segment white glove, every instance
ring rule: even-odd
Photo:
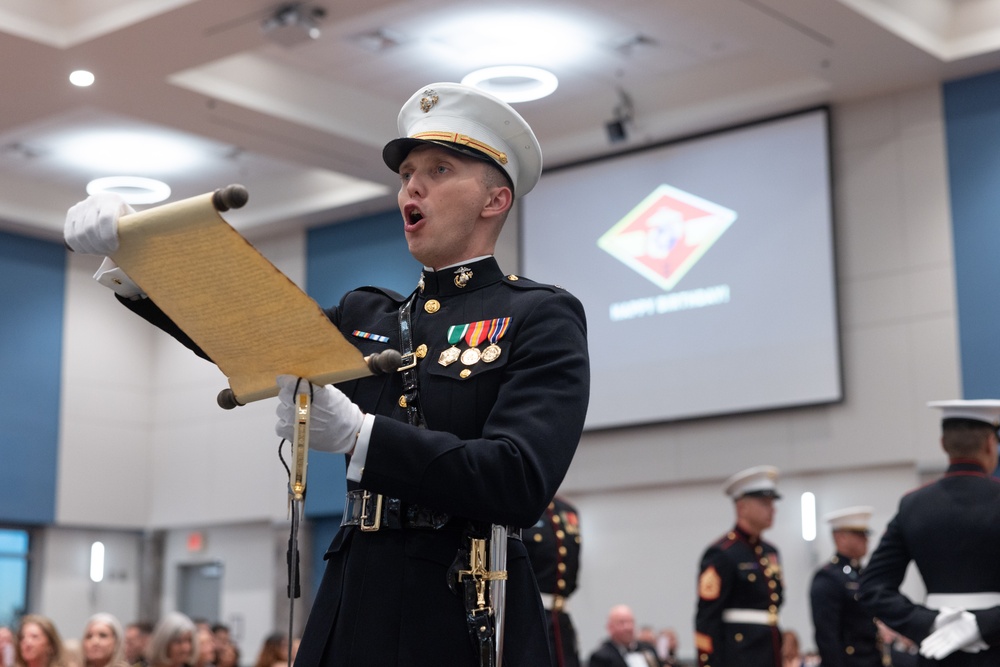
[[[126,203],[121,196],[112,192],[93,195],[71,207],[68,211],[64,227],[64,240],[74,252],[99,255],[111,255],[118,247],[118,220],[121,216],[135,213],[134,209]]]
[[[348,453],[354,448],[365,414],[338,389],[331,385],[320,386],[312,385],[312,397],[309,426],[309,447],[316,450],[337,453]],[[291,441],[296,420],[295,395],[296,384],[299,384],[299,393],[309,394],[310,383],[290,375],[279,375],[276,380],[279,387],[279,404],[276,411],[278,421],[275,429],[278,436]]]
[[[934,631],[921,642],[919,651],[921,655],[928,659],[939,660],[959,650],[966,652],[975,653],[988,648],[981,636],[975,616],[969,611],[949,609],[942,609],[934,623]]]

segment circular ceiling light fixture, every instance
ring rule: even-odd
[[[528,66],[495,66],[481,69],[471,72],[462,79],[462,84],[476,87],[499,98],[508,103],[526,102],[540,99],[552,94],[558,88],[558,80],[555,75],[544,69]]]
[[[131,176],[113,176],[95,179],[88,183],[86,190],[89,195],[111,192],[120,195],[129,204],[149,204],[161,202],[168,198],[171,193],[170,187],[165,183],[156,179]]]
[[[69,76],[69,81],[74,85],[80,87],[88,87],[94,83],[95,79],[94,74],[86,70],[74,70]]]

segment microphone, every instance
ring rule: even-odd
[[[402,357],[399,351],[392,349],[388,349],[363,357],[368,368],[374,375],[394,373],[402,364]],[[229,410],[245,404],[238,401],[230,387],[218,392],[217,403],[222,409]]]

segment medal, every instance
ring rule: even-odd
[[[473,365],[481,359],[481,354],[478,348],[472,347],[462,352],[461,357],[461,361],[464,365],[469,366]]]
[[[488,332],[488,322],[484,320],[470,324],[464,338],[470,347],[461,354],[461,360],[464,365],[469,366],[473,365],[479,362],[482,355],[477,346],[485,339]]]
[[[443,366],[447,366],[458,360],[460,356],[460,352],[456,345],[464,336],[469,326],[467,323],[463,325],[454,325],[449,327],[447,337],[449,342],[452,346],[441,353],[437,362]]]
[[[510,317],[491,320],[488,336],[490,344],[482,353],[482,360],[486,363],[491,363],[500,357],[502,351],[500,347],[497,343],[505,334],[510,322]]]

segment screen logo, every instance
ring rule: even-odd
[[[665,184],[657,188],[597,240],[597,246],[665,290],[671,290],[700,259],[737,218],[737,212]]]

